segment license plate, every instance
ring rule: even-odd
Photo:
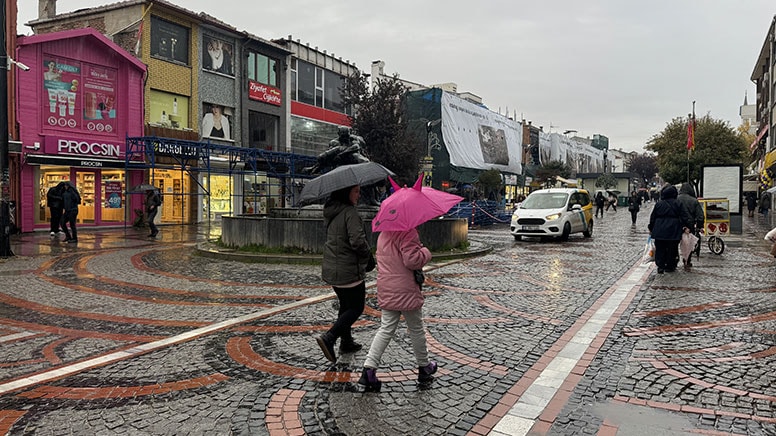
[[[531,225],[527,225],[529,226],[522,226],[522,230],[525,231],[534,231],[539,230],[539,226]]]

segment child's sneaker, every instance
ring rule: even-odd
[[[362,371],[358,384],[364,387],[364,392],[380,392],[381,387],[381,383],[378,379],[376,375],[376,368],[367,368],[365,367]]]
[[[425,366],[419,367],[418,372],[418,383],[425,384],[429,383],[434,380],[433,374],[436,373],[438,366],[436,362],[431,361]]]

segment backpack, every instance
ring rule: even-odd
[[[155,192],[152,199],[154,205],[158,207],[159,206],[161,206],[162,202],[162,200],[161,195],[157,192]]]

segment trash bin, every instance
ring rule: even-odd
[[[618,195],[618,206],[620,207],[624,206],[628,206],[628,204],[629,196],[620,195],[619,197]]]

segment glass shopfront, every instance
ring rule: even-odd
[[[46,195],[49,189],[64,181],[73,183],[81,196],[82,202],[79,208],[77,223],[97,225],[116,223],[123,223],[126,215],[126,185],[124,169],[98,169],[73,168],[65,166],[41,165],[33,169],[35,174],[34,179],[36,185],[34,190],[35,202],[38,206],[38,212],[35,216],[35,224],[48,224],[50,220],[50,211],[47,205]]]
[[[198,200],[196,194],[192,194],[191,187],[193,182],[188,172],[174,169],[168,170],[157,169],[151,174],[149,183],[157,187],[162,195],[161,219],[161,223],[167,224],[170,223],[187,224],[196,222],[196,218],[194,214]]]
[[[202,185],[205,190],[210,192],[209,204],[210,209],[209,216],[211,220],[216,220],[225,215],[233,215],[232,198],[234,191],[233,178],[228,175],[211,175],[203,177]],[[207,211],[208,205],[208,200],[206,196],[204,199],[203,210]]]

